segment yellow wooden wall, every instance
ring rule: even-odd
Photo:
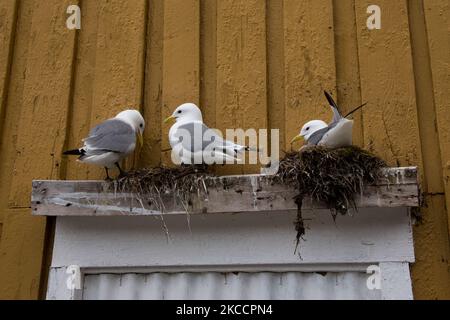
[[[382,12],[382,29],[370,31],[366,28],[367,8],[373,0],[45,0],[0,0],[0,298],[37,298],[45,285],[45,271],[50,253],[52,221],[30,216],[31,179],[94,179],[103,177],[103,171],[62,158],[61,151],[67,147],[75,147],[93,125],[127,107],[141,108],[148,124],[145,145],[127,165],[152,166],[169,161],[167,134],[169,127],[161,122],[180,103],[190,101],[200,104],[208,125],[219,128],[281,128],[281,145],[288,150],[290,138],[296,134],[303,122],[312,118],[331,119],[321,90],[332,90],[346,109],[368,100],[368,106],[356,115],[355,142],[376,153],[395,166],[419,165],[426,206],[422,211],[423,219],[414,229],[417,262],[412,269],[415,298],[450,298],[449,247],[449,217],[445,206],[450,207],[450,20],[450,2],[446,0],[377,0]],[[79,4],[82,10],[82,27],[79,32],[65,28],[66,8],[71,4]],[[223,172],[243,173],[243,167],[232,167]]]

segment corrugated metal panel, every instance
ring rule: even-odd
[[[234,300],[261,299],[380,299],[380,290],[368,290],[366,286],[367,274],[360,272],[329,272],[324,274],[300,272],[275,273],[271,272],[249,273],[228,273],[206,272],[204,273],[160,273],[138,274],[133,273],[125,274],[94,274],[85,276],[83,298],[87,300],[104,299],[160,299],[168,300],[183,299],[230,299]]]

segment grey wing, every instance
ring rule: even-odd
[[[88,137],[84,139],[85,147],[89,150],[106,150],[121,153],[125,153],[129,151],[131,145],[135,144],[136,140],[136,136],[132,127],[128,124],[118,119],[109,119],[98,125],[91,130]]]
[[[334,100],[328,92],[324,91],[324,93],[333,112],[333,118],[331,123],[329,124],[334,124],[338,122],[343,118],[341,114],[338,106]]]
[[[308,145],[318,145],[318,144],[322,139],[325,134],[336,125],[331,126],[331,125],[329,126],[318,130],[312,134],[311,135],[308,140]]]
[[[179,126],[175,134],[175,138],[179,140],[183,148],[192,152],[196,152],[204,150],[212,143],[219,143],[223,140],[214,130],[209,128],[203,123],[199,121],[194,121]]]
[[[191,152],[195,152],[202,151],[207,149],[212,150],[221,151],[225,153],[230,153],[234,154],[235,152],[232,147],[234,144],[230,142],[225,140],[213,129],[207,127],[204,123],[199,121],[187,123],[179,126],[177,131],[175,134],[175,138],[179,140],[182,145],[183,149],[188,150]]]

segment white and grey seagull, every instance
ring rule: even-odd
[[[366,105],[366,103],[363,104],[344,116],[341,113],[338,106],[328,92],[324,91],[326,97],[333,112],[333,120],[328,124],[321,120],[313,120],[304,124],[299,134],[292,139],[291,144],[303,138],[306,140],[308,146],[315,146],[313,145],[324,146],[330,148],[338,148],[352,145],[352,135],[353,121],[346,118],[359,109]]]
[[[256,151],[256,149],[234,143],[224,139],[213,129],[208,128],[203,122],[201,110],[194,103],[184,103],[176,108],[172,115],[165,119],[164,123],[174,119],[176,122],[171,127],[169,131],[169,141],[172,148],[172,161],[176,164],[222,164],[227,163],[242,162],[242,155],[244,151]]]
[[[116,166],[120,173],[119,177],[125,176],[125,173],[118,163],[134,151],[136,144],[136,136],[142,146],[143,142],[143,132],[145,128],[145,122],[139,111],[135,110],[125,110],[116,115],[116,116],[105,121],[92,128],[88,136],[82,140],[84,144],[81,148],[66,151],[62,154],[69,155],[79,155],[78,161],[90,164],[101,166],[105,168],[107,179],[110,179],[108,170]]]

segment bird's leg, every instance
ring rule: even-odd
[[[111,181],[112,180],[109,175],[108,168],[106,167],[104,167],[106,172],[106,176],[107,176],[105,180],[107,181]]]
[[[119,178],[125,177],[127,174],[126,172],[122,170],[118,162],[115,163],[115,164],[119,170]]]

